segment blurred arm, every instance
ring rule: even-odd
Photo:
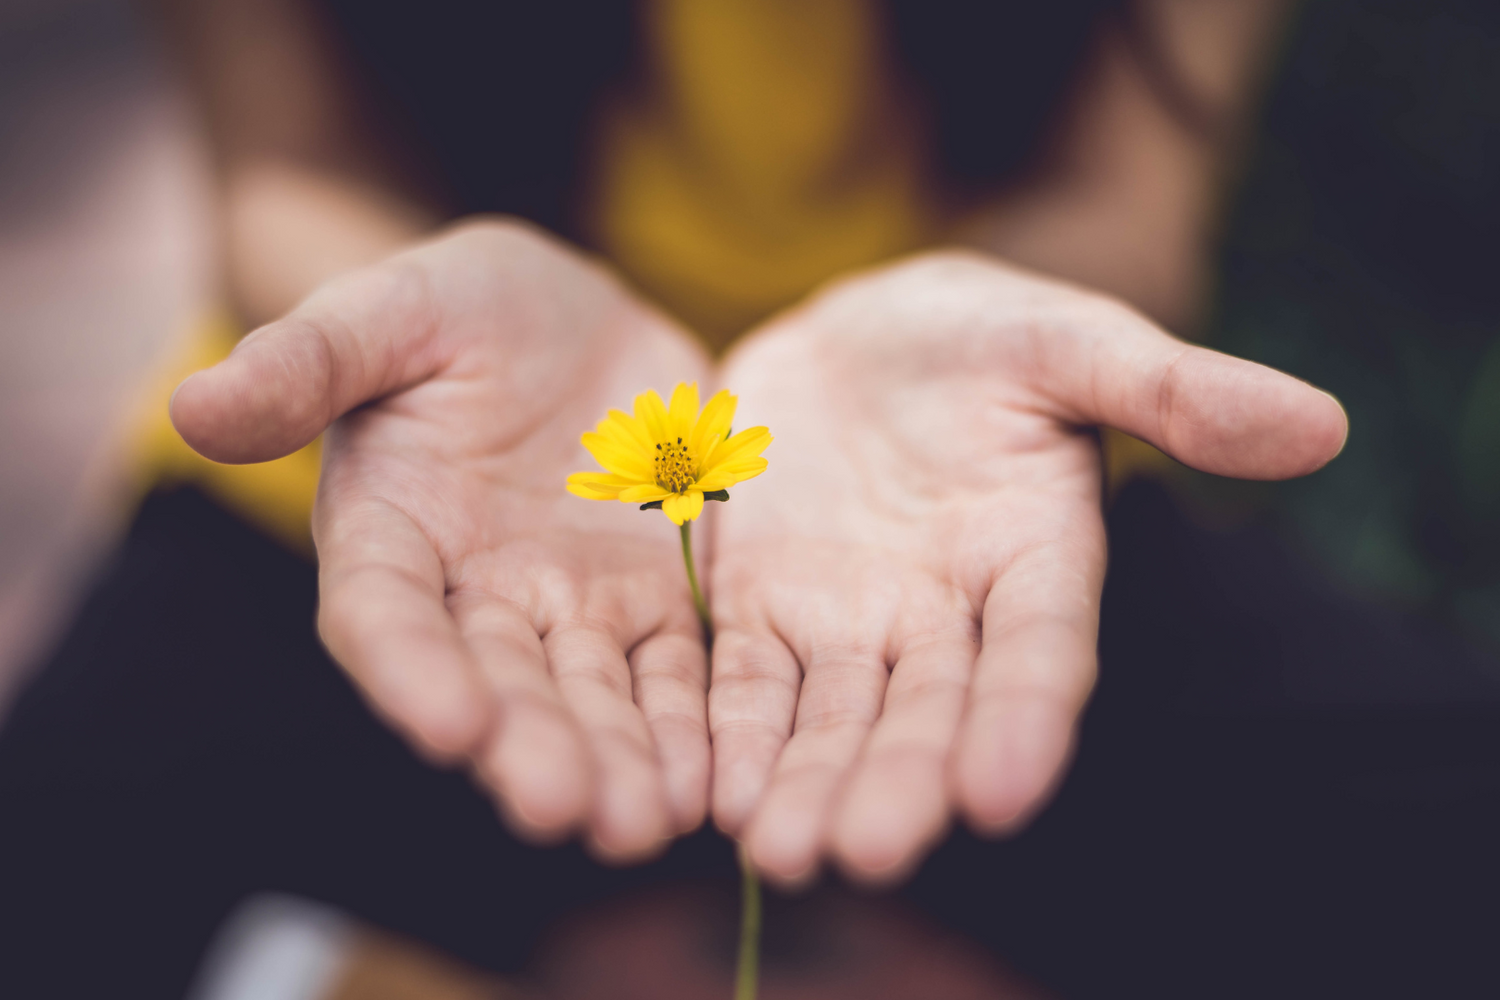
[[[984,207],[962,227],[963,240],[1015,262],[1121,297],[1173,330],[1191,332],[1203,302],[1208,248],[1215,233],[1221,192],[1240,146],[1289,3],[1285,0],[1146,0],[1136,5],[1131,29],[1112,24],[1100,37],[1095,57],[1055,135],[1039,176]]]
[[[225,292],[249,329],[285,314],[316,286],[335,274],[378,260],[432,228],[439,215],[402,168],[364,112],[353,77],[313,12],[299,0],[157,0],[156,6],[182,59],[211,140],[221,188],[220,228]]]

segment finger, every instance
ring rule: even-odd
[[[837,811],[830,836],[833,854],[851,876],[870,883],[898,880],[946,830],[950,813],[945,770],[963,713],[971,675],[979,647],[977,638],[964,628],[955,632],[925,637],[903,649],[889,679],[883,709],[864,746]]]
[[[673,833],[687,833],[701,825],[707,807],[711,762],[706,705],[707,683],[707,659],[700,637],[676,632],[662,632],[643,641],[631,651],[630,661],[635,683],[635,699],[651,733],[661,765],[666,794],[673,821]]]
[[[189,445],[209,458],[228,463],[256,462],[280,457],[308,444],[336,418],[358,405],[424,379],[438,369],[443,361],[435,347],[442,316],[421,258],[409,255],[341,277],[322,288],[285,318],[252,332],[221,363],[191,376],[178,387],[170,405],[172,421]]]
[[[835,799],[880,710],[888,676],[888,667],[879,652],[855,648],[814,649],[806,668],[793,734],[781,752],[761,800],[747,828],[744,843],[757,868],[784,885],[803,882],[815,873]]]
[[[994,834],[1017,825],[1038,808],[1059,777],[1071,751],[1075,725],[1096,677],[1098,611],[1104,564],[1103,526],[1096,511],[1074,518],[1071,535],[1027,549],[1008,565],[991,589],[984,607],[981,649],[975,667],[968,703],[953,755],[953,784],[956,798],[974,828]]]
[[[400,511],[376,500],[357,505],[345,505],[332,514],[319,513],[316,537],[320,568],[319,631],[330,653],[352,676],[382,713],[423,747],[447,759],[470,752],[491,722],[476,665],[444,603],[444,575],[439,558],[424,534]]]
[[[1128,308],[1101,306],[1103,322],[1075,323],[1067,336],[1042,336],[1037,348],[1043,384],[1069,417],[1077,422],[1109,425],[1146,440],[1186,464],[1210,473],[1253,479],[1285,479],[1314,472],[1339,453],[1347,435],[1347,417],[1333,396],[1274,369],[1180,342]]]
[[[514,829],[531,840],[556,841],[588,820],[593,794],[593,763],[578,724],[564,703],[550,672],[541,638],[518,606],[480,594],[451,594],[448,604],[469,647],[474,654],[496,710],[496,720],[488,742],[475,756],[476,768]]]
[[[777,759],[792,732],[802,680],[801,666],[780,638],[769,632],[734,629],[719,631],[714,642],[708,704],[713,756],[713,812],[716,825],[730,836],[739,835],[761,797]]]
[[[589,828],[591,846],[607,860],[625,862],[643,859],[661,850],[674,829],[659,757],[644,718],[633,697],[633,685],[625,654],[616,639],[601,629],[572,624],[555,627],[543,640],[551,671],[563,698],[582,729],[598,777]]]

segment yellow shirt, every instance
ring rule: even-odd
[[[929,209],[915,118],[892,80],[880,22],[868,0],[656,0],[644,9],[649,74],[639,92],[616,96],[604,117],[595,160],[597,172],[589,200],[594,240],[651,299],[672,311],[716,350],[772,312],[789,305],[832,276],[915,249],[933,238],[936,215]]]

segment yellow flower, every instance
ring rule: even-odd
[[[607,472],[580,472],[568,476],[567,489],[575,495],[593,500],[616,500],[660,508],[677,526],[698,518],[706,499],[728,500],[727,487],[761,474],[768,462],[760,454],[773,439],[766,427],[754,427],[728,437],[737,401],[726,389],[713,396],[700,412],[697,384],[678,384],[667,407],[654,389],[636,397],[633,416],[612,409],[593,432],[582,434],[581,442]]]

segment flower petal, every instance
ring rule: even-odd
[[[633,481],[626,477],[594,472],[579,472],[568,476],[566,487],[570,493],[587,499],[604,500],[613,500],[618,498],[622,490],[634,485]]]
[[[663,511],[673,523],[680,526],[685,522],[695,520],[702,512],[704,501],[702,492],[695,490],[685,493],[672,495],[666,498],[663,503]]]
[[[670,423],[667,409],[658,393],[654,389],[636,396],[634,410],[636,418],[642,422],[648,436],[652,442],[664,442],[670,439],[669,431]]]
[[[744,430],[717,445],[700,467],[702,474],[706,475],[725,463],[758,456],[773,440],[767,427],[761,426]]]
[[[695,422],[698,416],[699,404],[699,396],[696,383],[679,383],[673,391],[670,406],[671,436],[668,440],[679,438],[685,442],[689,440]]]
[[[689,451],[697,460],[700,473],[705,460],[715,446],[730,430],[738,399],[726,390],[721,390],[708,401],[698,418],[689,441]]]
[[[596,426],[596,432],[624,448],[638,450],[649,459],[654,446],[642,421],[617,409],[612,409],[606,418]]]
[[[620,492],[618,498],[623,502],[652,502],[658,500],[664,500],[673,494],[653,483],[631,485]]]
[[[715,490],[724,489],[743,481],[756,477],[764,471],[768,464],[765,458],[759,456],[720,465],[711,472],[701,477],[693,484],[693,488],[711,492]]]
[[[651,464],[644,453],[634,448],[622,447],[599,433],[591,432],[581,435],[581,443],[603,468],[614,474],[629,477],[635,482],[651,482],[655,480]]]

